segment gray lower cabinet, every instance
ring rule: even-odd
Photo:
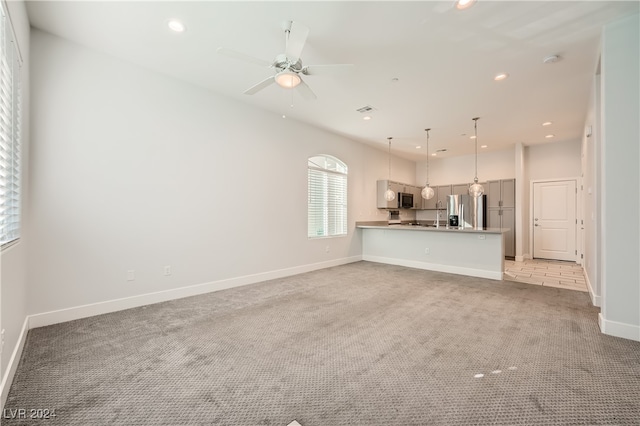
[[[491,228],[507,228],[510,230],[503,234],[505,247],[505,256],[511,257],[515,257],[515,208],[508,207],[510,208],[487,208],[488,221],[487,226]]]

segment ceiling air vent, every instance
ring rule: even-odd
[[[371,106],[368,105],[357,109],[356,111],[357,111],[364,114],[372,112],[376,110],[376,109]]]
[[[435,151],[437,152],[447,152],[447,149],[439,149],[437,150]]]

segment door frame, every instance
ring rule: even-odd
[[[529,193],[530,197],[529,204],[529,252],[532,259],[534,258],[534,220],[534,183],[545,183],[567,181],[574,181],[577,189],[575,211],[577,220],[583,217],[582,211],[578,197],[581,181],[581,177],[568,177],[564,178],[540,179],[530,180],[530,184]],[[579,224],[574,224],[576,233],[576,250],[582,250],[578,244]],[[576,254],[573,261],[577,262],[579,258],[578,254]]]

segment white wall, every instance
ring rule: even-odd
[[[354,227],[355,221],[377,219],[375,204],[376,179],[387,178],[387,156],[385,152],[234,101],[182,82],[146,70],[34,29],[32,33],[33,97],[31,192],[32,242],[29,279],[30,313],[39,313],[181,287],[360,256],[362,246]],[[349,233],[347,237],[307,240],[307,157],[320,153],[331,154],[349,166]],[[394,169],[407,170],[396,179],[415,179],[415,163],[394,158]],[[136,281],[126,281],[127,270],[135,270]],[[171,265],[172,276],[163,276],[164,265]]]
[[[468,183],[473,182],[475,174],[475,155],[467,155],[463,156],[446,158],[433,158],[429,160],[429,182],[431,186],[451,184]],[[478,177],[480,181],[484,181],[515,178],[514,148],[505,150],[482,153],[478,153]],[[416,163],[416,184],[422,187],[425,183],[426,177],[426,161]]]
[[[640,174],[638,166],[640,162],[640,102],[639,98],[640,88],[640,18],[638,14],[605,26],[602,39],[601,73],[602,83],[602,154],[601,158],[602,172],[601,190],[602,250],[602,308],[600,325],[605,333],[640,341],[640,226]]]
[[[540,180],[573,177],[579,177],[581,174],[581,145],[580,140],[567,141],[527,146],[525,149],[525,167],[528,172],[528,176],[529,180]]]
[[[2,251],[0,258],[0,323],[5,332],[5,343],[0,359],[0,380],[2,384],[0,391],[3,403],[6,397],[18,359],[10,366],[10,361],[20,341],[20,337],[27,314],[27,257],[29,226],[27,216],[29,185],[28,177],[29,163],[29,67],[29,34],[30,28],[24,3],[16,1],[5,2],[13,24],[23,60],[21,74],[23,95],[22,104],[22,159],[23,163],[22,194],[21,238],[18,243]],[[13,372],[8,368],[13,366]]]

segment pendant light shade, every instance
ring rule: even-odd
[[[389,149],[388,154],[388,164],[389,174],[388,187],[384,195],[386,201],[393,201],[396,197],[395,193],[391,188],[390,182],[391,176],[391,143],[392,137],[388,137],[388,145]]]
[[[422,188],[421,194],[423,198],[428,200],[433,198],[435,194],[433,188],[430,187],[428,183],[427,183],[423,189]]]
[[[472,119],[474,121],[475,141],[475,173],[474,182],[469,188],[469,195],[473,197],[479,197],[484,194],[484,190],[483,186],[478,183],[477,170],[477,160],[478,156],[477,149],[478,145],[477,132],[477,121],[480,117],[476,117]]]
[[[432,129],[424,129],[427,133],[427,152],[426,175],[426,183],[424,188],[422,189],[421,193],[421,197],[428,200],[434,198],[434,190],[430,187],[429,182],[429,131]]]

